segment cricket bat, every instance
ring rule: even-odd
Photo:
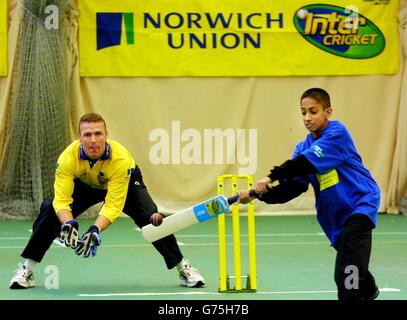
[[[238,199],[237,195],[227,198],[223,195],[219,195],[196,205],[173,214],[164,218],[162,222],[158,227],[151,224],[144,226],[141,230],[142,234],[146,241],[153,242],[175,233],[181,230],[189,227],[195,224],[200,223],[212,218],[230,211],[230,205],[236,202]],[[253,190],[249,191],[250,196],[257,196],[256,192]]]

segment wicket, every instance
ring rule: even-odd
[[[256,252],[255,225],[254,205],[251,201],[247,206],[248,214],[247,218],[248,232],[248,245],[249,267],[249,274],[246,276],[242,276],[241,246],[240,237],[240,215],[238,206],[235,202],[232,206],[233,252],[234,262],[234,276],[227,275],[227,258],[226,223],[226,214],[222,214],[218,216],[219,255],[220,279],[220,283],[219,292],[256,292],[257,290]],[[224,195],[225,191],[225,180],[231,179],[231,191],[233,195],[239,190],[239,180],[246,180],[247,191],[253,188],[253,177],[246,175],[235,175],[228,174],[217,177],[217,193]],[[246,288],[242,287],[242,279],[246,279]],[[234,288],[231,288],[230,279],[234,279]]]

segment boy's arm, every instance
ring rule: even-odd
[[[308,175],[309,174],[317,173],[317,169],[310,163],[304,155],[300,154],[292,159],[285,162],[280,166],[275,166],[271,171],[269,175],[264,178],[257,181],[253,188],[257,194],[261,194],[266,193],[269,189],[269,184],[275,181],[280,181],[280,183],[284,180]],[[248,198],[242,196],[241,201],[243,204],[243,200],[248,202]]]
[[[238,191],[239,198],[238,203],[242,203],[245,204],[257,198],[261,201],[271,204],[281,203],[285,203],[297,197],[302,193],[308,190],[308,185],[309,183],[306,179],[302,178],[285,179],[278,184],[277,186],[271,187],[267,184],[264,188],[264,190],[258,186],[264,180],[265,183],[268,178],[265,178],[256,183],[254,189],[258,195],[255,197],[249,195],[249,190],[242,190]]]
[[[259,195],[258,199],[268,204],[285,203],[297,197],[302,193],[308,190],[308,182],[304,181],[301,179],[290,179],[285,181],[274,187],[269,188],[267,192]]]
[[[310,174],[317,173],[317,169],[315,167],[304,155],[301,154],[294,158],[295,159],[285,161],[282,165],[274,167],[268,176],[271,180],[271,182],[303,176]]]

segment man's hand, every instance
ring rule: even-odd
[[[78,245],[75,251],[76,255],[83,255],[84,258],[92,257],[96,255],[97,247],[101,244],[102,238],[101,240],[100,232],[99,228],[95,225],[92,225],[82,236],[80,240],[78,241]]]
[[[62,224],[60,231],[59,241],[64,244],[68,247],[75,249],[78,243],[78,239],[79,235],[78,233],[79,225],[77,221],[75,220],[69,220]]]

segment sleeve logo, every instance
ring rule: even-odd
[[[324,155],[322,148],[321,148],[317,145],[315,145],[311,148],[313,148],[314,152],[315,155],[319,158],[323,157]]]

